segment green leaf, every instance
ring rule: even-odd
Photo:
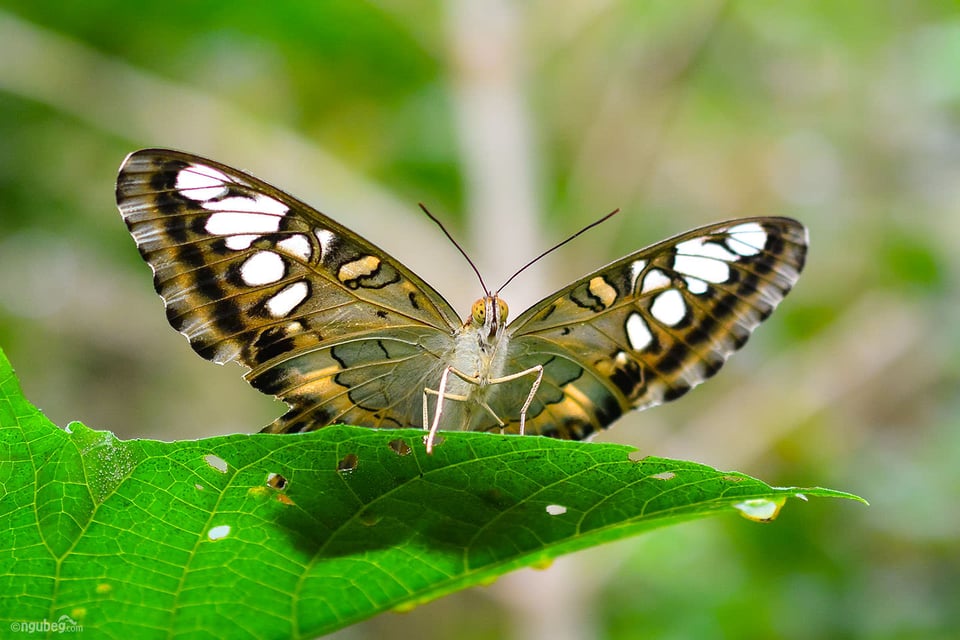
[[[107,637],[217,636],[222,637],[307,637],[329,632],[387,610],[404,609],[466,587],[487,583],[508,570],[545,564],[558,555],[632,535],[659,526],[725,512],[739,513],[758,520],[770,519],[789,496],[858,497],[826,489],[773,488],[743,474],[720,472],[695,463],[652,458],[633,461],[630,447],[471,433],[448,433],[432,457],[425,454],[421,431],[331,427],[303,435],[237,435],[171,443],[146,440],[123,441],[76,423],[61,431],[24,400],[8,362],[0,355],[0,606],[3,621],[63,621]]]

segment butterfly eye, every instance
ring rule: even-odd
[[[473,304],[471,316],[474,322],[481,325],[484,323],[486,314],[485,303],[484,299],[480,299]]]
[[[499,320],[500,324],[505,324],[508,314],[508,307],[506,303],[502,300],[498,298],[497,301],[499,316]]]

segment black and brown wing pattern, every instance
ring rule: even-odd
[[[642,409],[677,398],[716,373],[731,353],[742,347],[755,327],[768,317],[796,282],[803,267],[807,245],[806,229],[795,220],[773,216],[732,220],[699,228],[631,254],[581,279],[522,313],[508,328],[510,369],[520,370],[543,363],[545,376],[527,415],[526,432],[579,440],[604,427],[629,409]]]
[[[150,264],[171,325],[186,336],[198,355],[218,363],[234,360],[250,368],[246,376],[254,387],[285,400],[292,409],[267,429],[278,432],[311,429],[342,421],[371,426],[410,426],[420,422],[423,387],[433,386],[453,345],[451,334],[461,324],[451,306],[422,280],[382,250],[302,202],[245,173],[210,160],[171,150],[149,149],[133,153],[123,162],[117,182],[117,203],[144,259]]]

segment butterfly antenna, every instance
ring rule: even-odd
[[[435,223],[436,223],[450,241],[460,252],[474,271],[478,278],[485,294],[489,292],[478,269],[472,260],[463,248],[445,227],[442,222],[429,211],[423,203],[417,203],[423,212]]]
[[[543,252],[524,265],[506,280],[497,291],[497,294],[522,272],[547,255],[573,240],[590,229],[604,222],[621,211],[617,208],[599,219],[589,224],[567,238]]]

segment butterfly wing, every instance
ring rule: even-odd
[[[522,371],[541,363],[545,376],[527,415],[526,432],[579,440],[606,426],[628,409],[641,409],[675,399],[716,373],[730,354],[744,344],[755,327],[766,319],[795,283],[804,264],[807,244],[806,229],[799,223],[789,218],[763,217],[734,220],[702,227],[633,253],[589,275],[528,309],[508,327],[508,371]],[[523,390],[514,385],[494,407],[501,416],[510,416],[510,431],[518,430],[516,402]]]
[[[299,200],[245,173],[208,159],[170,150],[149,149],[132,153],[122,164],[117,183],[117,204],[145,260],[152,266],[156,290],[163,297],[171,325],[186,336],[198,355],[221,364],[234,359],[250,369],[245,378],[256,388],[287,401],[291,410],[266,429],[275,432],[300,431],[343,421],[360,425],[398,427],[421,423],[422,388],[433,385],[454,346],[451,333],[461,325],[454,310],[437,292],[388,254]]]

